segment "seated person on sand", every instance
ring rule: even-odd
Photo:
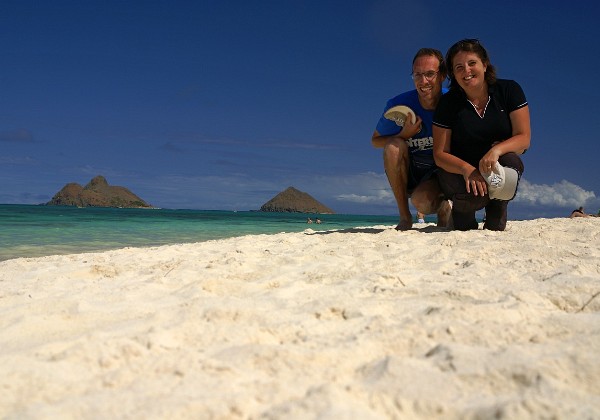
[[[412,228],[413,220],[408,203],[409,196],[414,207],[423,214],[437,214],[439,227],[448,227],[451,211],[449,202],[444,199],[437,177],[437,169],[433,157],[432,122],[434,111],[443,92],[442,86],[447,74],[443,56],[437,49],[423,48],[416,53],[412,65],[412,77],[415,89],[396,96],[388,101],[372,136],[372,145],[376,148],[383,148],[383,158],[384,168],[398,207],[399,221],[396,230],[406,230]]]
[[[570,216],[570,218],[581,217],[589,217],[589,215],[584,212],[584,208],[583,207],[579,207],[578,209],[573,210]]]

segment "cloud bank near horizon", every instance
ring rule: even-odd
[[[167,208],[186,208],[230,210],[255,210],[285,188],[293,186],[309,194],[333,209],[337,212],[365,214],[396,214],[396,203],[384,173],[368,172],[343,176],[330,176],[316,175],[282,179],[261,179],[242,174],[199,176],[174,175],[151,177],[139,177],[132,173],[120,173],[106,174],[109,184],[125,186],[154,205]],[[519,187],[519,192],[513,202],[515,207],[524,208],[529,214],[543,214],[542,210],[556,209],[555,214],[564,214],[564,209],[572,209],[583,205],[588,212],[595,213],[600,207],[600,198],[592,191],[588,191],[569,181],[565,180],[550,185],[544,184],[534,184],[522,178]],[[50,198],[57,191],[34,192],[30,191],[18,197],[0,193],[0,202],[8,204],[37,204],[45,200],[44,193]],[[94,169],[86,168],[86,176],[96,175],[104,172],[92,173]],[[83,184],[88,183],[89,179],[83,179]],[[67,182],[78,182],[76,179]]]
[[[584,205],[600,205],[600,199],[596,196],[594,191],[587,191],[574,183],[564,180],[551,185],[543,184],[534,184],[523,178],[519,184],[519,191],[513,202],[534,206],[540,205],[569,208]],[[370,203],[393,204],[393,196],[384,175],[370,173],[359,176],[359,178],[371,178],[371,184],[369,189],[358,192],[347,193],[335,195],[336,200],[357,203]]]

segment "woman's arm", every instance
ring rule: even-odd
[[[451,138],[452,130],[433,125],[433,154],[436,165],[441,168],[450,173],[454,173],[462,175],[465,181],[466,190],[469,194],[472,191],[475,196],[480,195],[485,195],[487,192],[487,185],[477,168],[471,165],[467,162],[455,156],[450,153]]]

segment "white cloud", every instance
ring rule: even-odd
[[[341,177],[325,178],[315,181],[322,185],[321,188],[306,189],[308,193],[318,192],[320,197],[333,197],[340,207],[347,205],[360,212],[362,208],[368,208],[372,211],[378,207],[384,212],[394,211],[396,204],[385,173],[364,173]],[[534,209],[535,214],[553,209],[556,214],[564,214],[563,208],[571,209],[583,206],[590,212],[596,212],[600,207],[600,198],[592,191],[588,191],[577,185],[566,180],[551,185],[541,184],[534,184],[522,178],[519,187],[519,191],[513,203],[522,210],[529,209]]]
[[[389,202],[391,197],[391,193],[386,194],[386,191],[378,191],[378,194],[374,195],[368,195],[346,194],[342,194],[335,197],[337,200],[342,201],[354,203],[372,203],[381,203],[382,201]]]
[[[390,187],[383,187],[383,188],[371,190],[372,191],[364,192],[364,191],[360,194],[353,193],[349,194],[340,194],[335,196],[335,200],[354,203],[385,204],[390,204],[394,203],[394,198]]]
[[[594,191],[587,191],[580,187],[568,181],[564,180],[551,185],[541,184],[534,184],[522,179],[519,185],[519,191],[514,201],[522,204],[551,206],[564,207],[577,207],[588,204],[592,205],[598,201]]]
[[[306,186],[307,190],[310,195],[313,190],[321,196],[333,197],[336,200],[341,202],[361,204],[382,204],[386,205],[395,204],[394,198],[386,176],[386,174],[371,172],[332,177],[321,177],[311,182],[315,187]]]
[[[348,176],[323,179],[318,182],[324,185],[322,194],[332,196],[339,201],[356,203],[383,204],[395,204],[393,195],[385,174],[369,172]],[[577,185],[565,180],[551,185],[541,184],[534,184],[522,178],[519,187],[519,192],[514,201],[522,204],[535,206],[537,205],[559,207],[578,207],[582,205],[593,205],[600,200],[593,191],[587,191]]]

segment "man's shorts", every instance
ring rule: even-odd
[[[424,162],[417,156],[416,158],[414,155],[410,157],[407,184],[407,189],[409,196],[410,196],[416,187],[422,182],[432,177],[436,172],[438,168],[434,164],[433,167],[429,161]]]

